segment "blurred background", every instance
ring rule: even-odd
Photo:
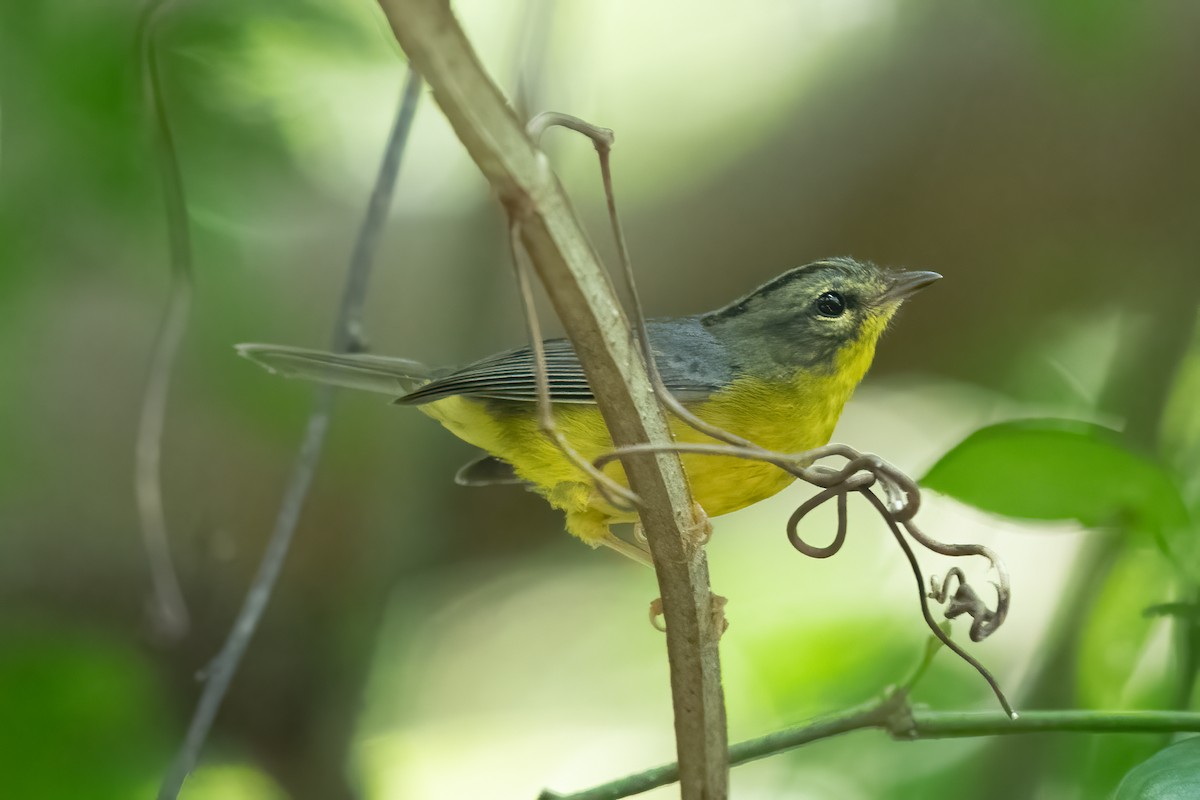
[[[615,178],[644,302],[651,315],[683,315],[719,306],[787,268],[834,254],[946,275],[905,309],[834,437],[921,474],[973,429],[1003,420],[1050,415],[1103,422],[1173,477],[1193,512],[1200,497],[1200,347],[1194,332],[1200,295],[1200,6],[1187,2],[812,0],[746,4],[458,0],[454,6],[492,75],[511,94],[523,83],[526,111],[561,110],[616,129]],[[151,797],[181,737],[201,687],[196,675],[219,649],[260,558],[312,399],[312,387],[275,378],[234,355],[232,344],[253,340],[323,348],[329,336],[343,277],[405,75],[404,61],[378,8],[369,2],[174,2],[156,30],[167,110],[177,141],[196,259],[193,311],[172,379],[162,456],[166,522],[193,625],[181,639],[162,636],[150,617],[151,583],[133,496],[133,447],[149,358],[170,285],[164,202],[137,59],[137,2],[3,2],[0,12],[0,768],[10,797]],[[657,589],[651,572],[578,544],[540,499],[514,488],[461,489],[450,478],[473,451],[417,412],[346,392],[282,579],[184,798],[533,798],[542,787],[570,791],[674,759],[664,639],[645,619]],[[714,590],[730,598],[722,649],[731,741],[747,738],[870,699],[907,676],[927,640],[910,572],[881,523],[856,503],[847,547],[830,562],[807,561],[787,545],[783,523],[808,490],[799,487],[716,522],[709,550]],[[1145,606],[1194,596],[1167,560],[1121,527],[1005,520],[933,494],[921,512],[923,530],[944,540],[983,542],[1002,552],[1013,575],[1014,603],[1005,629],[973,649],[1021,707],[1190,707],[1192,678],[1171,619],[1143,617]],[[422,99],[373,281],[365,322],[371,350],[439,364],[466,362],[525,341],[499,207],[426,91]],[[1163,737],[1055,737],[902,743],[864,732],[734,769],[736,798],[1101,797]],[[612,254],[591,145],[554,130],[545,144],[603,255]],[[987,686],[960,661],[940,655],[914,698],[941,710],[995,708]],[[816,540],[833,520],[828,512],[811,521]]]

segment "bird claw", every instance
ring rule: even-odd
[[[729,623],[725,615],[725,609],[729,600],[723,596],[710,593],[711,602],[710,611],[711,615],[710,622],[712,629],[716,631],[718,640],[729,629]],[[666,632],[666,626],[659,620],[664,615],[662,598],[658,597],[651,601],[649,608],[649,617],[651,626],[661,632]]]
[[[710,519],[701,505],[693,500],[692,506],[693,512],[693,522],[687,531],[689,540],[696,547],[702,547],[708,543],[713,533],[713,527]]]
[[[667,631],[665,625],[658,620],[664,615],[662,598],[658,597],[651,601],[649,607],[649,618],[651,626],[657,630],[664,633]]]
[[[725,609],[728,603],[728,598],[720,595],[710,593],[711,601],[711,623],[718,639],[722,637],[729,627],[729,622],[725,615]]]

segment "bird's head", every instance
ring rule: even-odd
[[[935,272],[888,272],[874,265],[847,258],[829,258],[788,271],[726,307],[702,316],[703,323],[719,335],[742,365],[756,372],[791,372],[797,369],[854,370],[860,379],[873,355],[875,345],[901,304],[914,293],[942,277]]]

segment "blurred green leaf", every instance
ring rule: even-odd
[[[1171,593],[1173,574],[1165,560],[1145,548],[1125,548],[1108,575],[1085,622],[1076,659],[1077,705],[1082,708],[1147,709],[1171,707],[1174,659],[1161,638],[1172,622],[1161,617],[1147,617],[1143,612],[1144,606]],[[1161,741],[1139,734],[1089,736],[1085,766],[1080,773],[1085,797],[1106,797],[1132,767],[1150,757],[1161,745]]]
[[[248,765],[240,764],[223,764],[201,767],[190,775],[180,796],[184,800],[285,800],[286,795],[266,774]]]
[[[764,719],[775,719],[767,727],[795,724],[878,698],[887,686],[896,686],[909,679],[927,647],[928,635],[915,608],[908,608],[909,614],[890,616],[844,616],[826,608],[799,621],[780,616],[778,625],[763,626],[749,635],[744,625],[738,643],[747,662],[754,665],[754,685],[764,703]],[[821,744],[821,751],[802,748],[781,757],[783,763],[799,771],[822,771],[857,784],[860,793],[811,793],[812,787],[796,791],[805,796],[885,797],[889,785],[900,777],[916,786],[926,777],[948,769],[978,750],[978,742],[956,742],[950,747],[926,748],[919,754],[878,739],[867,743],[865,737]],[[913,690],[912,703],[935,708],[982,708],[993,702],[986,684],[966,664],[942,648]],[[794,791],[763,796],[792,797]],[[862,771],[863,763],[870,763],[871,770]],[[942,796],[937,790],[923,797]]]
[[[1100,311],[1092,311],[1085,315],[1065,315],[1045,322],[1038,332],[1038,347],[1012,362],[1002,388],[1006,393],[1028,404],[1055,409],[1055,414],[1066,417],[1086,416],[1094,412],[1104,391],[1129,315],[1111,308]]]
[[[1164,662],[1132,682],[1135,672],[1143,661],[1153,633],[1172,623],[1160,616],[1147,616],[1143,609],[1172,592],[1173,574],[1165,561],[1146,549],[1127,548],[1122,552],[1105,581],[1083,626],[1077,662],[1078,704],[1085,708],[1162,708],[1170,699],[1170,689],[1163,671],[1169,672],[1171,666]],[[1163,659],[1169,661],[1164,650]]]
[[[1121,523],[1162,536],[1187,527],[1188,514],[1173,480],[1158,463],[1125,447],[1115,431],[1101,426],[1068,419],[1015,420],[979,429],[947,453],[932,468],[921,482],[927,487],[985,511],[1016,518],[1059,521],[1074,520],[1091,527]]]
[[[1173,466],[1180,479],[1183,494],[1193,512],[1200,508],[1200,402],[1196,402],[1200,394],[1200,316],[1198,316],[1190,347],[1177,368],[1174,384],[1164,409],[1159,444],[1165,461]]]
[[[790,717],[819,714],[861,702],[878,695],[884,687],[906,681],[922,658],[925,646],[925,631],[898,618],[849,617],[825,624],[810,619],[802,626],[781,624],[759,639],[743,642],[758,668],[759,686],[775,707]],[[918,702],[945,707],[976,703],[987,694],[986,684],[951,655],[939,653],[913,691]],[[819,654],[819,657],[779,658],[780,653]]]
[[[815,715],[863,701],[876,695],[883,687],[903,680],[921,656],[921,647],[903,626],[887,618],[840,618],[834,623],[824,624],[808,619],[806,624],[774,627],[761,638],[745,643],[759,670],[759,686],[775,707],[795,716]],[[780,653],[810,654],[819,653],[818,657],[779,658]]]
[[[6,797],[37,798],[88,798],[121,800],[136,796],[160,772],[173,735],[162,718],[163,700],[151,668],[133,647],[72,626],[49,623],[13,625],[0,622],[0,747],[0,768]]]
[[[1192,800],[1200,795],[1200,738],[1193,737],[1166,748],[1128,772],[1118,787],[1113,800]]]

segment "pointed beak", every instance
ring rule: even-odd
[[[890,278],[890,284],[879,300],[883,302],[899,302],[906,299],[918,291],[941,279],[943,276],[938,273],[929,271],[907,271],[893,274]]]

